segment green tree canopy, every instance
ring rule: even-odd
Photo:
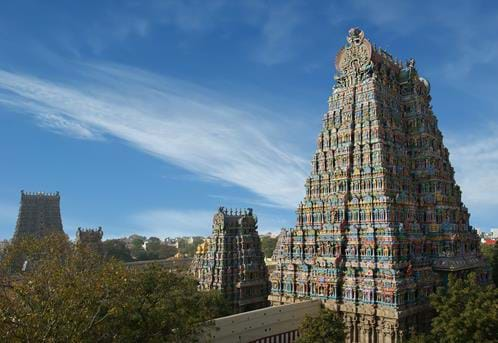
[[[490,269],[492,276],[494,284],[498,287],[498,241],[493,245],[481,245],[481,250],[488,265]]]
[[[297,343],[343,343],[346,337],[345,332],[345,327],[344,323],[338,314],[327,309],[322,309],[318,317],[306,316],[299,329],[300,335]]]
[[[133,260],[129,249],[124,241],[119,239],[111,239],[103,242],[103,246],[104,256],[108,258],[114,258],[120,261],[129,262]]]
[[[262,236],[260,237],[261,243],[261,248],[266,258],[271,258],[277,242],[277,238],[273,238],[269,236]]]
[[[192,237],[192,242],[189,242],[189,239],[185,238],[178,238],[178,247],[179,245],[178,251],[182,254],[192,257],[194,256],[196,249],[199,244],[203,242],[204,238],[202,237]]]
[[[150,237],[147,241],[146,251],[147,259],[163,259],[171,257],[175,255],[178,251],[175,246],[170,246],[163,242],[158,238],[154,237]]]
[[[435,310],[436,314],[432,321],[431,333],[419,334],[411,337],[409,343],[430,343],[434,342],[447,343],[490,342],[498,342],[498,289],[493,285],[481,285],[477,280],[476,274],[471,273],[465,278],[460,278],[450,275],[448,286],[447,288],[440,287],[437,292],[430,297],[431,303]]]
[[[107,260],[87,249],[74,249],[65,236],[52,235],[39,240],[28,239],[17,242],[8,248],[0,263],[0,335],[3,341],[14,342],[118,342],[181,342],[192,341],[211,318],[227,314],[227,307],[221,295],[216,292],[198,292],[196,281],[179,273],[171,273],[157,266],[141,269],[127,269],[124,264],[114,259]],[[23,273],[24,261],[29,261]]]
[[[476,342],[498,342],[498,289],[492,285],[480,285],[475,274],[471,272],[464,280],[450,275],[448,288],[439,288],[437,293],[431,296],[431,303],[438,315],[433,319],[431,333],[433,337],[434,341],[441,342],[457,343]]]

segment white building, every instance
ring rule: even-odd
[[[491,231],[491,238],[493,238],[497,239],[498,237],[498,228],[492,228]]]

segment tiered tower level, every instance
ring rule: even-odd
[[[14,239],[16,239],[27,236],[41,237],[48,233],[54,232],[63,233],[63,228],[60,210],[60,196],[58,192],[54,193],[41,193],[43,192],[31,193],[21,191],[21,198],[19,212],[14,235]]]
[[[257,232],[257,219],[253,214],[252,209],[236,210],[220,207],[213,219],[213,234],[198,247],[191,266],[191,271],[199,281],[199,287],[204,290],[219,289],[232,307],[233,312],[243,312],[269,306],[267,298],[269,293],[268,273],[261,248],[259,236]]]
[[[481,267],[478,236],[469,224],[469,214],[461,199],[461,191],[454,179],[454,172],[430,103],[430,87],[428,81],[418,75],[413,58],[405,66],[383,50],[372,46],[360,29],[349,30],[347,45],[340,50],[336,58],[337,75],[317,143],[317,149],[311,163],[311,175],[306,181],[306,196],[298,208],[296,227],[290,230],[281,241],[277,270],[271,275],[272,291],[270,298],[273,304],[294,302],[309,298],[321,298],[326,305],[343,313],[349,334],[348,342],[401,342],[411,328],[420,329],[431,318],[427,298],[440,282],[444,283],[449,272],[463,272]]]

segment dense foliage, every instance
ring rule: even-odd
[[[202,243],[204,239],[203,237],[194,237],[190,240],[185,238],[177,238],[178,244],[178,252],[183,255],[190,256],[188,257],[193,257],[196,251],[198,245]]]
[[[115,258],[120,261],[126,262],[162,259],[166,259],[174,256],[178,251],[175,247],[167,244],[156,237],[152,237],[148,238],[135,235],[132,237],[129,247],[125,240],[121,239],[111,239],[103,242],[103,248],[104,256],[111,258]]]
[[[345,327],[344,323],[337,313],[331,311],[326,309],[322,309],[319,316],[317,317],[306,316],[299,329],[301,335],[297,342],[300,343],[341,343],[345,342]]]
[[[261,248],[266,258],[271,258],[277,242],[277,238],[273,238],[269,236],[262,236],[260,237],[261,243]]]
[[[429,334],[412,337],[410,342],[415,343],[433,342],[450,343],[485,342],[498,342],[498,289],[493,285],[480,285],[474,273],[470,273],[465,280],[450,276],[448,288],[440,288],[437,293],[431,296],[431,303],[437,314],[432,321],[432,328]]]
[[[492,276],[494,284],[498,287],[498,241],[493,245],[483,245],[481,246],[481,250],[490,269]]]
[[[151,267],[144,269],[128,269],[115,259],[107,260],[87,249],[72,246],[65,236],[53,235],[40,240],[29,239],[17,242],[7,248],[0,262],[0,335],[2,341],[15,342],[39,341],[50,342],[186,342],[193,341],[208,320],[228,313],[226,305],[220,294],[197,291],[195,280],[177,273],[172,273],[158,267]]]
[[[117,239],[110,239],[103,242],[103,250],[105,258],[114,258],[120,261],[127,262],[131,262],[133,259],[130,251],[123,240]]]

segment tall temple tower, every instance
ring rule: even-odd
[[[76,232],[76,242],[75,240],[77,246],[84,246],[94,251],[99,254],[103,254],[103,244],[102,239],[103,235],[103,231],[101,227],[98,227],[98,229],[83,229],[79,227]]]
[[[285,234],[280,243],[277,270],[271,274],[272,292],[269,298],[274,305],[316,298],[322,299],[326,306],[342,313],[348,330],[348,342],[402,342],[410,330],[424,330],[430,319],[431,313],[427,298],[437,285],[445,282],[449,273],[461,273],[482,267],[478,236],[469,224],[469,214],[461,199],[461,191],[454,179],[454,172],[431,106],[430,86],[427,80],[418,75],[413,58],[405,66],[384,50],[372,46],[359,28],[349,30],[346,45],[337,53],[335,82],[311,164],[311,175],[306,181],[306,196],[298,206],[296,226]]]
[[[220,207],[213,219],[213,230],[211,236],[198,246],[194,259],[191,266],[191,271],[198,280],[200,289],[219,289],[231,305],[234,313],[247,311],[269,306],[268,300],[269,288],[268,275],[257,229],[257,218],[253,214],[252,209],[237,210],[227,209]]]
[[[64,233],[63,228],[60,210],[60,197],[59,192],[53,193],[28,193],[21,190],[21,198],[19,212],[14,235],[14,240],[22,237],[29,236],[40,237],[48,233],[55,232]]]

